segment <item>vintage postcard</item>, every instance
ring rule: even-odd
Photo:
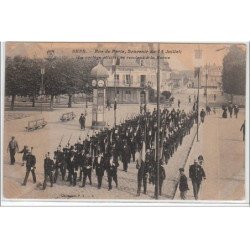
[[[9,205],[13,202],[35,204],[39,202],[56,201],[85,203],[90,202],[118,202],[149,203],[160,202],[166,204],[249,204],[249,166],[246,162],[245,154],[248,140],[245,136],[246,125],[246,91],[248,68],[248,43],[114,43],[24,42],[5,42],[4,47],[4,70],[2,92],[3,105],[2,110],[2,162],[1,166],[2,178],[2,202]]]

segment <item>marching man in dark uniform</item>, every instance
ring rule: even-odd
[[[69,173],[68,178],[70,182],[70,185],[76,186],[77,172],[78,168],[77,161],[77,157],[76,152],[72,149],[69,154],[68,165],[68,169]]]
[[[79,119],[79,124],[80,122],[81,131],[83,129],[84,131],[85,127],[85,119],[86,119],[83,113],[82,113]]]
[[[60,146],[56,149],[58,150],[54,152],[55,167],[54,182],[55,183],[56,183],[59,173],[59,168],[62,176],[62,180],[64,180],[66,172],[66,164],[61,146]]]
[[[160,163],[159,170],[159,195],[162,195],[162,189],[163,183],[166,178],[166,175],[165,170],[163,166],[163,160],[161,159],[159,163]]]
[[[189,171],[189,178],[191,178],[193,187],[193,190],[194,196],[196,200],[198,199],[198,195],[201,183],[203,179],[206,179],[206,177],[204,169],[199,165],[197,160],[194,160],[194,164],[190,166]]]
[[[19,149],[17,141],[16,142],[14,135],[13,137],[12,135],[11,140],[8,145],[7,152],[11,153],[10,154],[10,165],[14,165],[15,163],[15,154],[18,150],[19,152]]]
[[[54,162],[51,158],[50,160],[50,153],[48,152],[45,157],[44,162],[44,175],[43,190],[45,190],[47,185],[47,179],[49,178],[51,186],[52,188],[53,186],[53,182],[54,182],[53,178]]]
[[[26,185],[30,172],[32,173],[33,181],[33,183],[36,183],[36,176],[35,171],[36,157],[31,153],[30,149],[27,149],[26,164],[26,174],[24,180],[22,184],[23,186],[27,186]]]
[[[123,167],[123,171],[127,172],[128,167],[128,163],[130,163],[130,159],[131,155],[130,149],[127,143],[126,141],[122,148],[122,155],[121,153],[122,157]]]
[[[94,168],[96,173],[98,184],[98,189],[100,189],[102,185],[102,181],[104,174],[105,169],[105,165],[104,158],[100,152],[95,158],[94,161],[93,166],[93,170]]]
[[[90,154],[88,153],[87,152],[86,157],[83,170],[83,178],[82,187],[85,187],[87,176],[88,178],[91,186],[92,184],[91,176],[92,174],[92,158]]]
[[[85,161],[86,157],[85,159],[85,153],[84,149],[81,149],[80,153],[77,155],[77,163],[80,168],[80,175],[78,181],[82,181],[84,168]]]
[[[137,170],[138,169],[137,179],[138,183],[137,196],[140,196],[141,190],[141,186],[143,182],[143,193],[146,194],[147,190],[147,186],[148,172],[148,168],[144,161],[142,159],[140,165],[137,159],[136,166]]]
[[[119,166],[119,164],[117,160],[116,160],[112,155],[107,163],[107,172],[108,176],[109,192],[112,188],[112,181],[113,179],[116,185],[117,188],[118,186],[117,173],[117,169]]]

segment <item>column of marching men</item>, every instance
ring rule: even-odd
[[[97,131],[90,136],[89,133],[84,140],[79,139],[75,144],[70,144],[70,138],[66,146],[59,145],[52,156],[49,152],[45,155],[44,164],[44,181],[42,187],[45,190],[49,181],[51,188],[61,177],[62,181],[69,182],[69,186],[76,186],[78,181],[84,189],[87,183],[92,186],[93,170],[96,176],[99,190],[102,186],[103,178],[106,172],[108,183],[108,190],[111,190],[113,182],[118,188],[118,178],[117,169],[121,166],[123,171],[127,172],[131,163],[135,164],[138,171],[137,178],[138,184],[137,195],[141,194],[141,187],[143,184],[143,191],[146,195],[147,189],[147,183],[155,184],[156,174],[156,144],[157,122],[157,110],[150,112],[146,112],[123,122],[110,129],[106,129]],[[197,111],[186,112],[174,109],[170,110],[165,108],[160,111],[160,127],[159,136],[160,154],[159,185],[159,194],[161,195],[162,184],[166,176],[164,167],[177,149],[182,143],[184,136],[189,134],[197,116]],[[34,170],[36,162],[35,157],[29,157],[33,154],[28,149],[25,151],[26,157],[26,173],[24,181],[22,185],[26,185],[27,180],[30,172],[32,171],[33,181],[36,182],[35,172]]]

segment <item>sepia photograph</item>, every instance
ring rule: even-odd
[[[248,43],[137,43],[131,42],[121,43],[39,42],[5,42],[4,47],[4,79],[2,96],[4,100],[3,115],[2,164],[2,202],[70,201],[81,202],[97,201],[148,203],[157,201],[167,204],[213,204],[248,204],[249,168],[245,161],[246,87]]]

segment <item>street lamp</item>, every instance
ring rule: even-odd
[[[45,73],[45,67],[43,67],[45,66],[41,67],[41,78],[42,82],[41,83],[41,87],[39,91],[39,95],[41,96],[41,113],[42,115],[43,107],[43,95],[45,94],[44,83],[44,79],[43,77]]]
[[[198,134],[199,126],[199,99],[200,83],[200,71],[202,63],[202,50],[198,47],[199,48],[194,51],[195,53],[195,77],[197,76],[198,93],[197,94],[197,143],[199,140]]]
[[[88,106],[88,101],[87,96],[88,92],[89,88],[88,90],[89,86],[87,82],[86,84],[85,88],[86,86],[85,94],[86,108],[87,110]]]
[[[206,79],[206,107],[207,109],[207,104],[208,96],[207,98],[208,95],[207,88],[208,74],[208,68],[206,63],[205,75]]]

